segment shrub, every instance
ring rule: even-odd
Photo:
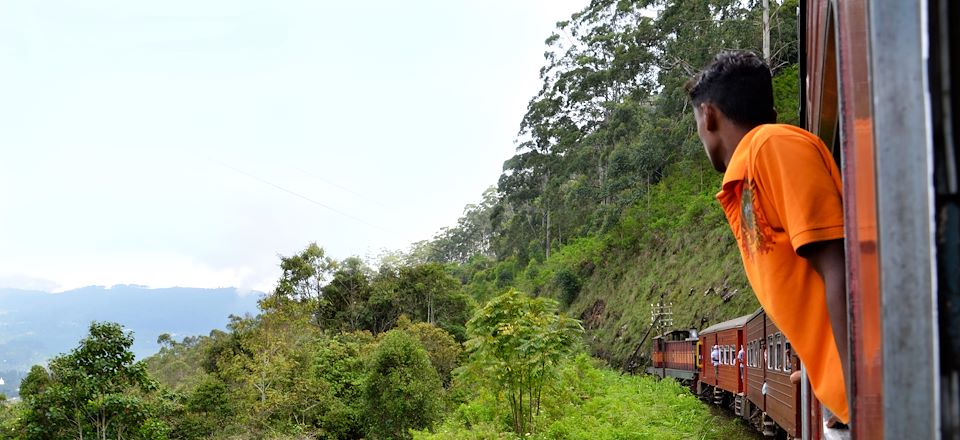
[[[368,419],[368,436],[373,439],[410,439],[409,429],[430,428],[439,416],[442,389],[440,380],[433,368],[424,349],[414,337],[402,331],[395,330],[387,333],[372,356],[369,375],[365,386],[366,412]]]
[[[484,379],[491,388],[500,390],[506,394],[511,411],[514,432],[523,435],[533,430],[532,420],[540,411],[540,403],[544,386],[550,383],[556,366],[562,358],[573,351],[574,345],[583,330],[578,321],[558,314],[556,302],[547,298],[532,298],[516,290],[510,290],[487,303],[468,323],[468,329],[472,337],[467,343],[467,348],[471,353],[468,371]]]
[[[462,350],[460,345],[449,332],[429,323],[420,322],[402,329],[417,339],[426,351],[432,365],[445,386],[450,384],[451,372],[458,366]]]
[[[578,276],[570,270],[566,268],[563,268],[556,273],[554,277],[554,282],[560,290],[560,299],[564,307],[569,307],[576,299],[581,289],[581,282]]]

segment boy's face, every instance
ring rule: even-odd
[[[696,122],[698,135],[703,145],[708,158],[715,169],[720,172],[724,172],[727,169],[722,157],[719,137],[716,130],[717,125],[716,114],[716,109],[712,104],[704,102],[694,106],[693,110]]]

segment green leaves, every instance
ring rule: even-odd
[[[132,332],[124,332],[119,324],[94,322],[90,325],[89,336],[80,341],[79,346],[68,354],[56,357],[50,361],[49,372],[36,365],[24,381],[23,396],[27,409],[24,425],[28,438],[61,438],[96,434],[105,437],[135,436],[152,415],[147,397],[158,388],[156,382],[150,379],[142,362],[134,362],[134,356],[130,348],[133,342]]]
[[[429,428],[440,416],[441,401],[439,397],[442,390],[439,377],[431,366],[429,359],[423,348],[414,337],[402,331],[395,330],[387,333],[373,354],[370,366],[370,373],[365,387],[366,405],[366,414],[370,422],[368,429],[369,437],[373,439],[410,439],[409,430]]]
[[[583,330],[578,321],[558,314],[556,301],[545,298],[531,298],[516,290],[511,290],[488,302],[466,325],[471,338],[465,345],[470,358],[466,373],[480,378],[489,387],[501,390],[506,396],[511,409],[514,431],[521,435],[533,430],[533,417],[539,413],[543,388],[553,377],[554,370],[561,360],[572,352]]]

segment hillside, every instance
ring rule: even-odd
[[[608,235],[610,242],[594,264],[596,268],[584,281],[577,299],[571,305],[569,312],[583,320],[591,347],[596,355],[609,360],[612,365],[632,371],[648,362],[650,342],[656,334],[656,327],[651,332],[651,304],[672,304],[673,328],[703,328],[753,311],[759,306],[747,283],[735,242],[719,206],[712,197],[719,185],[719,174],[710,174],[701,187],[697,174],[677,166],[654,191],[644,209],[634,209],[631,217]],[[615,240],[611,238],[621,234],[635,239]],[[634,226],[645,222],[653,227],[641,229]],[[699,169],[706,174],[714,171]]]

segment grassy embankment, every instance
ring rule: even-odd
[[[756,438],[756,433],[748,426],[736,418],[719,416],[673,380],[656,381],[653,377],[624,375],[608,368],[596,368],[587,357],[582,357],[564,367],[559,376],[558,387],[546,393],[549,397],[536,421],[536,432],[525,437],[529,439],[586,439],[595,440],[618,439],[654,439],[658,440],[681,439],[716,440]],[[460,406],[432,433],[424,431],[415,433],[414,439],[425,440],[510,439],[518,437],[504,429],[508,424],[509,410],[497,405],[492,395],[481,391],[478,397]]]

